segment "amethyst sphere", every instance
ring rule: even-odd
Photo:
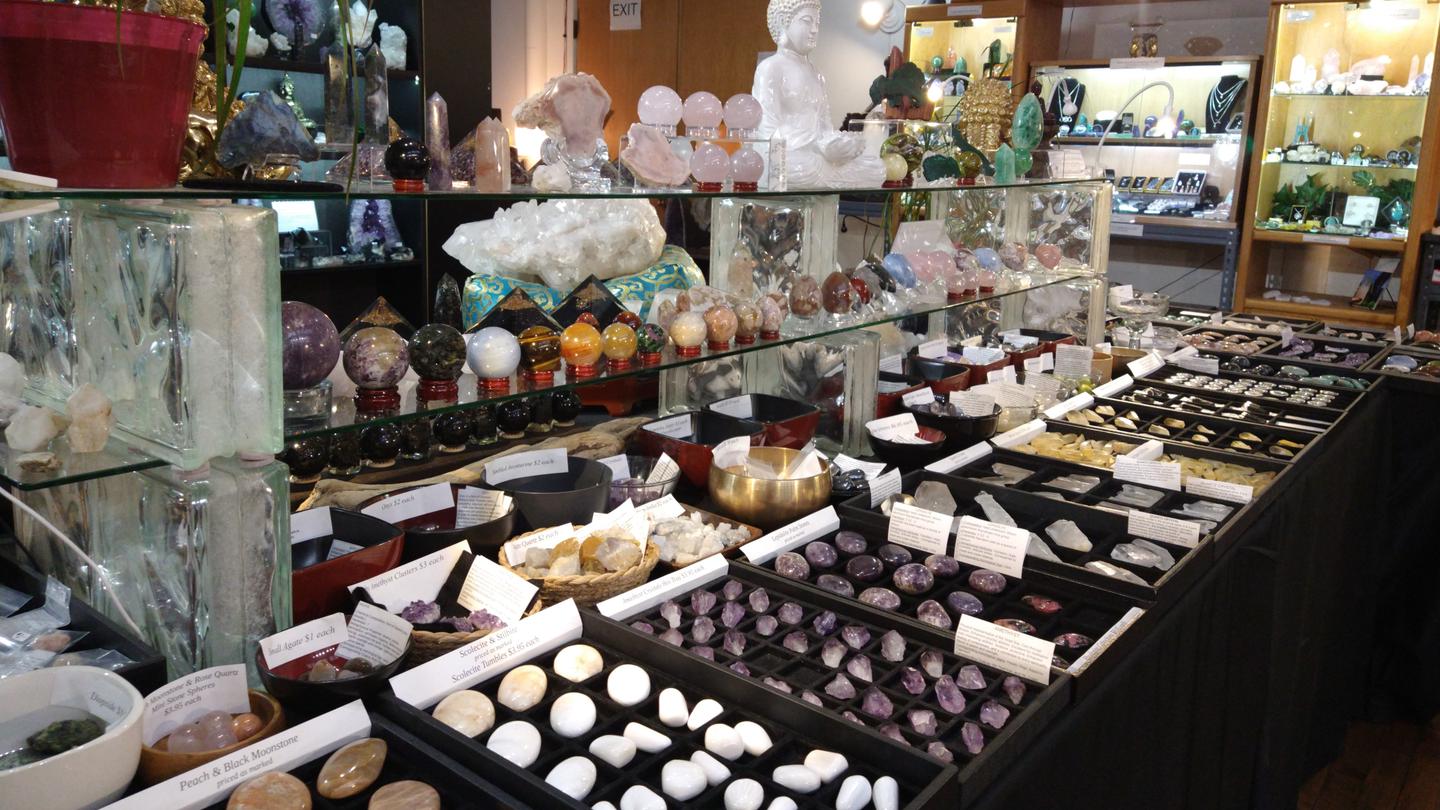
[[[296,390],[314,387],[327,378],[338,360],[340,353],[340,341],[338,331],[329,317],[319,309],[301,302],[287,301],[282,303],[283,348],[282,352],[283,382],[285,390]]]
[[[374,390],[395,387],[409,370],[409,348],[406,340],[393,330],[382,327],[370,327],[356,331],[344,346],[344,366],[347,374],[359,388]]]

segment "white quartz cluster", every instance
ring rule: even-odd
[[[584,200],[554,200],[543,203],[522,202],[498,213],[493,219],[460,225],[445,243],[443,249],[473,273],[537,280],[562,291],[569,291],[592,273],[602,280],[637,273],[647,269],[660,258],[666,235],[653,207],[645,200],[588,199]]]
[[[683,516],[658,522],[651,530],[650,541],[656,544],[662,561],[679,566],[683,566],[747,541],[751,538],[746,531],[729,523],[715,525],[705,524],[698,513],[691,513]]]

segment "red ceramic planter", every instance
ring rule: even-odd
[[[749,421],[757,422],[764,426],[764,445],[801,450],[813,438],[820,418],[820,409],[811,404],[777,396],[761,394],[749,394],[706,405],[703,410],[709,412],[728,413],[723,409],[740,399],[748,402]]]
[[[641,426],[634,436],[640,454],[656,458],[663,452],[677,463],[686,479],[694,486],[704,490],[708,485],[709,473],[713,460],[713,447],[727,439],[739,436],[749,436],[751,446],[762,446],[766,430],[761,423],[738,419],[720,413],[701,411],[691,411],[659,418]],[[677,437],[666,433],[681,433]]]
[[[347,587],[383,573],[399,564],[404,548],[404,532],[393,525],[374,517],[342,509],[331,509],[333,534],[292,545],[292,594],[294,623],[298,624],[338,612],[347,612],[353,603]],[[361,550],[332,559],[326,559],[335,539],[363,547]]]

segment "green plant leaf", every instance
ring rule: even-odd
[[[228,117],[228,112],[236,97],[246,61],[252,9],[250,3],[241,3],[238,12],[236,53],[234,55],[234,63],[224,97],[218,101]],[[225,118],[220,118],[221,123],[216,131],[223,133]]]

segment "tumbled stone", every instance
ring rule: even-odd
[[[1031,624],[1022,620],[1011,618],[1000,618],[993,621],[998,626],[1028,635],[1034,635],[1037,629]]]
[[[701,767],[705,772],[707,780],[711,786],[718,785],[729,779],[732,771],[707,751],[700,750],[692,753],[690,760]]]
[[[67,400],[67,413],[69,424],[66,434],[71,450],[78,453],[94,453],[104,449],[114,423],[111,400],[91,383],[85,383],[75,390]]]
[[[854,531],[844,530],[835,534],[834,543],[838,550],[848,555],[864,554],[869,546],[862,535]]]
[[[530,723],[523,721],[511,721],[498,726],[486,741],[486,747],[494,753],[521,768],[527,768],[535,762],[539,755],[541,746],[541,737],[539,731]]]
[[[984,610],[984,606],[980,599],[965,591],[954,591],[946,596],[946,602],[950,609],[956,613],[964,615],[978,616]]]
[[[1002,728],[1009,719],[1010,713],[1008,709],[996,701],[989,700],[981,705],[979,715],[981,722],[996,729]]]
[[[893,705],[888,697],[878,689],[873,686],[865,691],[862,701],[861,711],[868,715],[880,719],[885,719],[890,717],[894,710]]]
[[[607,695],[620,706],[635,706],[648,698],[651,692],[651,682],[648,672],[633,664],[622,664],[611,671],[607,681]]]
[[[935,692],[936,701],[942,709],[952,714],[960,714],[965,710],[966,700],[953,679],[948,675],[943,675],[936,679]]]
[[[764,727],[750,720],[744,720],[735,724],[734,728],[741,739],[747,754],[754,756],[759,756],[769,751],[773,744],[772,739]]]
[[[815,771],[803,765],[792,765],[781,765],[774,769],[771,776],[772,780],[783,787],[798,793],[806,794],[811,793],[818,789],[821,784],[821,778]]]
[[[733,628],[741,622],[746,614],[745,608],[737,601],[727,601],[722,608],[720,614],[721,624],[727,628]]]
[[[828,543],[821,541],[814,541],[806,545],[804,552],[805,558],[811,566],[821,568],[830,568],[838,563],[838,553],[835,547]]]
[[[904,659],[906,651],[906,641],[897,631],[891,630],[880,636],[880,654],[883,659],[892,662],[898,662]]]
[[[821,749],[816,749],[809,752],[804,759],[804,767],[808,768],[817,774],[821,781],[828,784],[843,774],[850,767],[847,757],[840,753]]]
[[[847,598],[854,598],[855,590],[853,585],[843,577],[833,574],[821,574],[816,580],[815,584],[822,589]]]
[[[643,785],[633,785],[627,789],[621,798],[619,810],[665,810],[667,805],[664,799],[649,788]]]
[[[1006,676],[1002,682],[1002,688],[1011,702],[1018,705],[1022,702],[1026,692],[1026,686],[1022,680],[1016,676]]]
[[[972,664],[961,667],[955,678],[957,685],[964,689],[975,690],[983,690],[987,684],[980,668]]]
[[[440,702],[433,711],[433,717],[439,722],[468,737],[476,737],[486,732],[494,725],[495,717],[494,706],[488,697],[479,692],[471,690],[464,690],[450,694]]]
[[[858,650],[865,646],[871,639],[871,633],[866,627],[859,625],[848,625],[841,630],[841,638],[849,648]]]
[[[589,645],[581,644],[573,644],[562,648],[555,656],[552,667],[556,674],[573,682],[582,682],[598,674],[604,667],[603,658],[597,649]]]
[[[838,618],[833,611],[826,610],[816,615],[812,622],[812,627],[817,634],[823,636],[827,636],[835,632],[838,624]]]
[[[899,792],[898,783],[892,776],[882,776],[874,781],[872,795],[872,800],[875,810],[899,810]]]
[[[877,549],[876,554],[883,562],[893,567],[898,567],[912,561],[913,557],[912,553],[905,547],[893,544],[884,544]]]
[[[671,760],[662,767],[661,774],[662,789],[664,793],[681,802],[687,801],[697,796],[707,788],[708,782],[704,769],[692,762],[685,760]]]
[[[502,705],[516,712],[525,712],[543,700],[547,687],[547,679],[543,670],[533,665],[523,665],[513,669],[504,676],[497,691],[497,701]]]
[[[732,726],[718,723],[708,727],[704,736],[704,746],[708,752],[724,760],[733,761],[739,758],[744,752],[744,744],[738,732]]]
[[[227,810],[310,810],[312,803],[311,794],[306,784],[289,773],[271,772],[249,780],[238,787],[231,795],[226,805]]]
[[[344,799],[362,792],[373,784],[382,771],[388,751],[388,745],[385,740],[377,738],[366,738],[349,744],[339,749],[328,758],[317,777],[316,788],[320,796],[330,799]]]
[[[668,748],[672,742],[668,736],[640,723],[630,721],[622,731],[624,737],[634,743],[639,751],[654,753]]]
[[[635,757],[638,749],[633,741],[623,736],[610,734],[601,736],[592,741],[588,747],[589,753],[616,768],[625,768]]]
[[[858,679],[868,682],[873,681],[873,667],[868,657],[864,655],[856,655],[847,662],[846,667],[847,672],[852,676]]]
[[[916,608],[916,615],[922,622],[938,628],[947,630],[953,627],[953,623],[949,615],[941,605],[934,600],[925,600]]]
[[[555,765],[545,777],[546,783],[573,799],[580,800],[587,796],[594,787],[598,774],[595,764],[586,757],[577,755],[565,759]]]
[[[1053,640],[1057,647],[1076,650],[1083,649],[1090,646],[1093,642],[1091,638],[1082,634],[1070,632],[1060,635]]]
[[[911,595],[919,595],[927,592],[934,586],[934,577],[930,570],[924,565],[915,563],[907,563],[899,567],[892,576],[892,581],[898,591]]]
[[[1027,595],[1021,598],[1022,603],[1038,613],[1045,614],[1052,614],[1057,613],[1062,609],[1062,605],[1056,600],[1041,596],[1035,595]]]
[[[886,588],[878,587],[871,587],[860,593],[859,600],[863,603],[885,610],[894,610],[900,607],[901,599],[896,593]]]
[[[594,726],[597,714],[596,706],[590,697],[580,692],[570,692],[560,696],[551,704],[549,717],[551,726],[556,734],[565,738],[575,738],[588,733]]]
[[[810,577],[810,565],[803,555],[793,552],[784,552],[775,557],[774,568],[777,573],[784,577],[805,582]]]
[[[968,581],[970,587],[983,593],[992,594],[998,594],[1004,591],[1007,583],[1006,578],[1000,573],[986,569],[978,569],[970,574]]]
[[[725,810],[759,810],[764,800],[765,795],[763,786],[754,779],[745,778],[736,780],[726,787],[723,796]]]
[[[847,575],[860,582],[873,582],[879,579],[884,573],[884,566],[879,558],[868,555],[858,555],[847,561],[845,568]]]
[[[924,564],[934,577],[941,578],[947,578],[957,576],[960,570],[960,564],[955,558],[945,555],[932,554],[926,557]]]
[[[414,780],[405,780],[384,785],[372,795],[368,804],[368,810],[441,810],[441,799],[439,793],[430,785]]]

